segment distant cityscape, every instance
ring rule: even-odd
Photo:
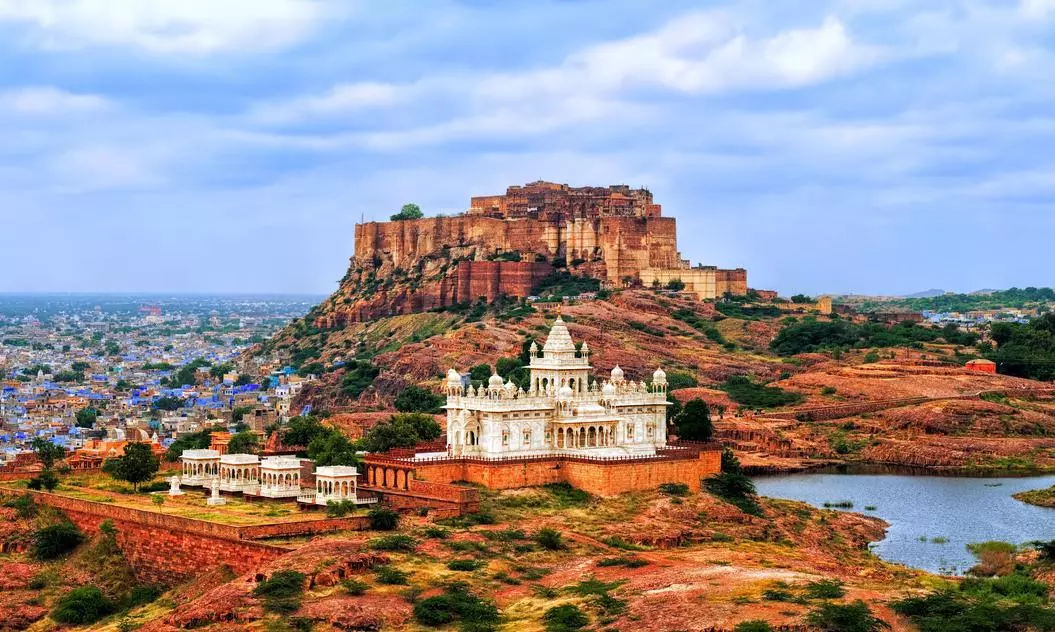
[[[98,460],[121,453],[127,441],[150,441],[159,452],[180,436],[209,428],[221,431],[254,430],[260,432],[288,414],[292,399],[308,378],[291,369],[261,361],[242,362],[241,353],[309,310],[320,298],[305,296],[131,296],[85,295],[0,295],[0,465],[15,462],[35,438],[43,438],[85,458]]]

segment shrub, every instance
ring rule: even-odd
[[[874,616],[868,607],[863,601],[858,600],[849,604],[825,603],[812,610],[806,617],[806,623],[824,632],[875,632],[879,630],[890,628],[887,624]]]
[[[738,459],[727,447],[723,452],[721,459],[721,472],[705,480],[704,485],[710,493],[736,506],[746,513],[758,515],[762,512],[755,499],[756,491],[754,483],[743,471]]]
[[[384,551],[412,551],[416,546],[416,541],[411,536],[404,534],[392,534],[380,538],[376,538],[370,541],[370,547],[375,550]]]
[[[563,482],[561,483],[548,484],[542,487],[562,506],[581,506],[590,502],[591,498],[590,494],[583,490],[573,487],[570,483]]]
[[[569,604],[549,608],[543,615],[543,621],[546,632],[568,632],[584,628],[589,624],[589,620],[587,616],[581,609],[574,605]]]
[[[343,517],[350,513],[354,513],[357,505],[351,500],[347,499],[336,501],[331,499],[327,502],[326,511],[328,517]]]
[[[482,565],[481,561],[469,559],[456,559],[447,563],[447,569],[454,571],[464,571],[468,572],[477,570]]]
[[[746,376],[730,376],[721,387],[735,403],[752,408],[767,408],[778,407],[798,403],[805,398],[799,393],[786,391],[778,387],[761,385],[755,382]]]
[[[353,579],[346,579],[342,581],[342,586],[348,595],[358,596],[364,594],[369,589],[369,585],[361,580]]]
[[[836,387],[826,386],[821,389],[820,394],[826,396],[833,395],[837,393]]]
[[[409,582],[409,574],[391,566],[380,566],[375,569],[375,575],[379,583],[390,585],[407,585]]]
[[[409,385],[394,399],[394,407],[401,412],[415,412],[433,414],[442,412],[441,407],[445,402],[443,397],[426,388],[415,385]]]
[[[59,598],[50,616],[54,620],[59,623],[73,625],[86,625],[94,623],[114,612],[115,606],[97,586],[83,586],[74,589]]]
[[[458,621],[462,624],[462,630],[482,630],[491,629],[499,622],[499,611],[493,602],[483,600],[471,593],[465,584],[456,583],[447,587],[444,594],[418,601],[414,606],[413,612],[416,620],[422,624],[435,627],[443,626]]]
[[[812,599],[834,599],[841,598],[845,593],[841,583],[836,580],[819,580],[821,581],[812,582],[806,585],[805,592],[808,597]]]
[[[84,541],[84,534],[72,523],[64,522],[42,528],[35,533],[32,548],[33,555],[36,559],[45,561],[59,558],[71,552]]]
[[[557,530],[550,528],[542,528],[535,535],[535,540],[539,545],[548,550],[560,550],[565,548],[562,534]]]
[[[16,515],[21,518],[25,519],[34,517],[37,513],[37,507],[31,494],[27,493],[16,498],[10,499],[4,502],[4,506],[15,509]]]
[[[659,491],[665,494],[673,496],[687,496],[691,493],[688,485],[684,483],[669,483],[663,483],[659,485]]]
[[[370,510],[368,514],[371,529],[382,531],[390,531],[396,529],[399,524],[400,518],[399,514],[395,511],[386,507],[377,506]]]
[[[623,556],[619,557],[603,558],[597,562],[597,566],[602,567],[609,567],[620,566],[628,568],[639,568],[650,564],[647,560],[634,556]]]
[[[266,610],[282,614],[289,614],[299,609],[305,586],[305,574],[290,570],[282,570],[274,572],[271,577],[258,583],[253,592],[255,596],[262,598]]]
[[[424,532],[425,537],[435,539],[446,539],[450,536],[450,532],[448,530],[438,527],[432,526],[425,528]]]
[[[772,626],[768,623],[762,620],[749,620],[737,624],[734,628],[734,632],[773,632]]]

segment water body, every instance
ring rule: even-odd
[[[755,479],[759,494],[767,497],[799,500],[821,508],[826,503],[853,502],[853,509],[839,509],[880,517],[890,524],[885,538],[870,547],[882,559],[936,573],[961,574],[977,562],[966,548],[966,544],[994,540],[1020,544],[1035,540],[1055,540],[1055,509],[1032,506],[1012,498],[1012,494],[1022,491],[1045,488],[1055,485],[1055,475],[1016,477],[984,477],[884,474],[804,473],[759,477]],[[875,506],[875,511],[865,510],[865,506]]]

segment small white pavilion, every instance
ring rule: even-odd
[[[259,485],[260,459],[258,455],[244,454],[224,454],[219,457],[219,470],[220,490],[230,492],[243,492],[253,490]]]
[[[209,449],[194,449],[190,450],[184,450],[181,457],[183,473],[181,481],[182,485],[209,487],[210,483],[219,476],[220,455],[218,451]]]
[[[322,466],[315,469],[315,476],[316,482],[314,500],[314,504],[326,506],[330,500],[337,502],[348,500],[356,504],[367,504],[376,502],[377,498],[358,498],[357,491],[357,481],[358,473],[357,468],[349,466]]]
[[[295,457],[287,456],[266,457],[260,462],[259,495],[268,498],[297,498],[301,493],[301,460]]]

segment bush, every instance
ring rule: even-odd
[[[54,620],[59,623],[73,625],[86,625],[94,623],[114,612],[115,606],[97,586],[83,586],[74,589],[59,598],[50,616]]]
[[[379,583],[390,585],[407,585],[409,582],[409,574],[391,566],[380,566],[375,569],[375,576]]]
[[[649,564],[648,560],[633,556],[624,556],[620,557],[604,558],[597,562],[597,566],[602,567],[612,567],[619,566],[629,568],[639,568]]]
[[[468,572],[477,570],[482,565],[481,561],[469,559],[458,559],[448,562],[447,567],[449,570],[456,571],[464,571]]]
[[[290,570],[283,570],[274,572],[271,577],[258,583],[253,592],[255,596],[263,599],[265,610],[282,614],[289,614],[299,609],[305,586],[306,576],[302,573]]]
[[[395,530],[399,524],[400,518],[399,514],[395,511],[386,507],[377,506],[370,510],[368,514],[371,530],[388,531]]]
[[[705,480],[703,485],[710,493],[736,506],[746,513],[759,515],[761,510],[755,499],[756,489],[752,480],[744,473],[738,460],[730,449],[723,449],[721,460],[721,472]]]
[[[768,623],[762,620],[749,620],[737,624],[734,628],[734,632],[773,632],[772,626]]]
[[[806,622],[824,632],[872,632],[889,628],[887,624],[874,616],[868,607],[863,601],[858,600],[849,604],[825,603],[817,607],[807,615]]]
[[[659,491],[667,495],[684,497],[690,495],[690,490],[688,485],[684,483],[669,483],[663,483],[659,485]]]
[[[807,584],[805,588],[805,592],[808,597],[812,599],[835,599],[843,597],[845,592],[842,587],[842,583],[836,580],[822,580]]]
[[[767,386],[756,383],[746,376],[730,376],[721,387],[735,403],[752,408],[773,408],[798,403],[804,399],[801,394],[786,391],[778,387]]]
[[[437,627],[460,621],[464,630],[482,630],[491,629],[499,622],[499,612],[494,603],[482,600],[470,592],[464,584],[458,583],[448,586],[444,594],[418,601],[413,608],[414,617],[420,624]]]
[[[589,620],[587,616],[581,609],[574,605],[570,604],[566,604],[548,609],[543,616],[544,629],[548,632],[568,632],[584,628],[589,624]]]
[[[346,579],[342,581],[342,586],[348,595],[358,596],[364,594],[369,589],[369,585],[361,580],[353,579]]]
[[[411,536],[404,534],[394,534],[371,540],[369,544],[372,549],[382,551],[412,551],[416,546],[416,541]]]
[[[535,540],[539,545],[548,550],[560,550],[565,548],[565,544],[561,533],[555,529],[549,528],[542,528],[535,535]]]
[[[351,513],[354,513],[356,506],[355,502],[349,499],[337,501],[331,499],[327,502],[326,509],[327,516],[335,518],[343,517]]]
[[[450,532],[448,530],[438,527],[426,527],[423,533],[424,533],[425,537],[435,539],[446,539],[450,536]]]
[[[5,501],[3,506],[15,509],[16,515],[20,518],[26,519],[36,516],[37,512],[37,507],[31,494],[26,493],[16,498]]]
[[[35,533],[32,548],[33,555],[36,559],[44,561],[57,559],[71,552],[84,541],[84,534],[72,523],[64,522],[42,528]]]
[[[409,385],[395,398],[394,405],[399,412],[414,412],[436,414],[442,412],[441,407],[446,401],[442,396],[434,393],[428,389],[415,385]]]

